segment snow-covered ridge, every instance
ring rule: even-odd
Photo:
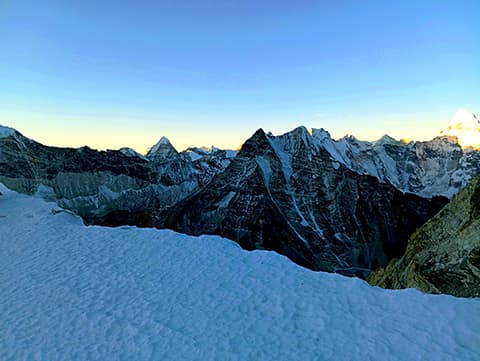
[[[190,237],[170,231],[153,229],[85,227],[79,218],[41,199],[16,194],[0,185],[0,254],[2,292],[0,296],[0,356],[6,360],[34,359],[117,360],[315,360],[319,359],[338,360],[478,360],[480,339],[480,300],[426,295],[414,290],[392,291],[370,287],[365,282],[336,275],[309,271],[272,252],[261,251],[247,252],[228,240],[212,236]]]
[[[305,128],[300,127],[290,132],[277,136],[269,134],[268,138],[282,162],[286,178],[290,177],[290,154],[302,144],[313,154],[322,148],[328,152],[335,165],[342,164],[357,173],[371,175],[377,178],[382,182],[389,182],[401,191],[412,193],[429,198],[436,195],[441,195],[451,198],[480,172],[480,152],[474,149],[480,150],[475,144],[480,144],[480,123],[473,113],[461,111],[456,114],[449,133],[445,133],[429,141],[410,141],[398,140],[386,135],[375,141],[362,141],[350,135],[336,140],[331,137],[328,131],[321,129],[312,129],[310,134]],[[453,132],[460,129],[462,134]],[[465,148],[466,143],[469,147]]]
[[[183,151],[182,152],[190,157],[191,161],[196,161],[205,157],[206,156],[214,156],[214,155],[224,151],[226,159],[231,159],[235,157],[238,151],[230,150],[223,150],[212,145],[211,147],[204,147],[206,146],[198,147],[190,147]]]
[[[133,149],[128,147],[124,147],[119,149],[119,151],[123,154],[132,157],[137,157],[145,160],[149,160],[146,157],[137,152]]]
[[[0,138],[11,136],[15,134],[16,130],[12,128],[0,125]]]

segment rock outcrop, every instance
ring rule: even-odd
[[[189,234],[217,234],[234,240],[247,249],[271,249],[283,254],[300,264],[312,269],[346,273],[365,272],[386,264],[388,260],[403,254],[409,235],[438,211],[448,201],[441,197],[428,200],[411,194],[404,194],[388,183],[381,183],[374,177],[355,173],[334,158],[317,138],[309,134],[305,128],[301,127],[276,138],[259,130],[244,144],[241,150],[224,172],[217,174],[209,184],[175,205],[157,226],[170,228]]]
[[[370,275],[369,280],[371,284],[389,288],[416,288],[425,292],[436,293],[445,293],[463,297],[480,297],[480,177],[477,177],[450,202],[445,208],[412,235],[405,253],[402,258],[391,261],[387,267],[377,270]]]

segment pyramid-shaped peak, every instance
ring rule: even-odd
[[[404,144],[404,143],[392,137],[387,134],[385,134],[376,141],[373,143],[376,145],[382,145],[389,144],[393,145],[400,144]]]
[[[165,145],[171,145],[171,143],[169,139],[167,137],[163,136],[162,136],[158,142],[157,141],[156,146]]]
[[[173,146],[167,137],[163,136],[162,136],[158,142],[148,151],[147,156],[147,157],[162,156],[162,157],[167,155],[170,153],[177,153],[176,149]]]

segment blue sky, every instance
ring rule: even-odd
[[[178,148],[194,145],[217,145],[223,147],[237,147],[259,127],[279,134],[300,125],[327,128],[336,138],[348,133],[364,139],[374,139],[387,132],[393,136],[420,139],[432,138],[446,125],[454,112],[461,107],[480,113],[480,1],[91,1],[40,1],[0,0],[0,123],[11,126],[47,144],[112,148],[129,145],[143,152],[162,135],[167,135]]]

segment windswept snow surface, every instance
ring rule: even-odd
[[[11,192],[0,187],[0,256],[0,360],[347,360],[480,360],[480,299],[460,299],[449,296],[426,295],[414,290],[392,291],[373,288],[360,280],[306,270],[275,253],[262,251],[246,252],[228,240],[213,236],[191,237],[168,231],[123,227],[114,229],[84,226],[79,218],[60,210],[56,204]]]

